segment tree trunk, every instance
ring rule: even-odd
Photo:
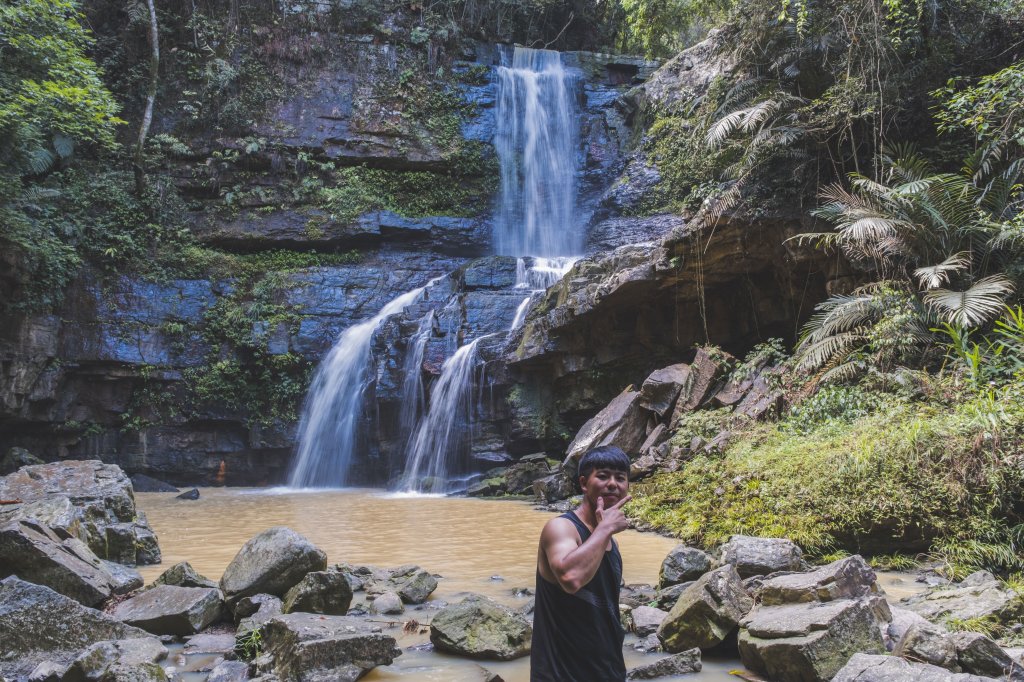
[[[150,77],[145,108],[139,131],[134,157],[134,168],[136,191],[141,198],[146,186],[146,178],[143,166],[144,145],[152,121],[155,99],[157,91],[159,64],[159,50],[157,17],[155,7],[155,0],[146,0],[150,18],[148,36],[150,50],[149,73]]]

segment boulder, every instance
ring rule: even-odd
[[[31,520],[11,521],[0,528],[0,577],[15,575],[38,584],[46,586],[87,606],[95,606],[110,598],[113,594],[138,582],[120,575],[115,576],[100,559],[95,556],[85,544],[75,538],[61,540],[50,529]]]
[[[378,595],[373,601],[370,607],[370,612],[375,614],[388,615],[396,615],[404,612],[404,606],[401,597],[393,592],[388,591]]]
[[[695,647],[705,649],[721,643],[736,627],[753,606],[753,600],[744,590],[739,576],[733,566],[726,565],[706,574],[684,590],[659,628],[657,634],[667,652],[678,653]]]
[[[831,682],[991,682],[991,678],[985,678],[970,674],[954,673],[938,667],[922,663],[912,663],[896,656],[876,655],[856,653],[838,670]]]
[[[742,578],[769,574],[782,571],[799,571],[802,563],[802,553],[799,547],[789,539],[765,538],[735,535],[719,549],[721,561],[733,565]]]
[[[535,496],[541,500],[548,503],[566,499],[577,492],[574,481],[562,471],[538,479],[533,482],[533,491]]]
[[[638,679],[653,679],[661,677],[698,673],[702,670],[701,653],[700,649],[694,648],[667,657],[650,664],[631,669],[627,674],[627,679],[631,680]]]
[[[158,663],[167,657],[168,649],[156,638],[137,638],[131,639],[98,642],[90,646],[76,658],[63,678],[62,682],[84,682],[88,680],[101,680],[109,682],[134,680],[138,682],[160,681],[168,679]]]
[[[657,608],[670,610],[676,603],[683,592],[692,585],[696,581],[688,581],[657,590],[652,600],[652,604]]]
[[[880,594],[874,571],[858,554],[835,561],[809,572],[770,576],[763,580],[753,595],[766,606],[817,601],[823,602],[838,599],[847,599]]]
[[[957,651],[953,641],[945,631],[934,625],[926,622],[912,625],[904,634],[895,647],[892,654],[916,662],[922,662],[934,665],[956,672],[962,672],[958,662]]]
[[[377,632],[370,632],[372,625],[351,617],[296,613],[274,617],[261,629],[262,651],[261,660],[269,663],[261,669],[263,673],[271,673],[283,680],[295,680],[353,682],[378,665],[389,665],[401,653],[393,637]]]
[[[236,634],[236,648],[239,642],[250,636],[253,631],[257,630],[276,616],[282,615],[282,601],[275,596],[262,594],[243,598],[237,603],[235,613],[237,629]]]
[[[182,587],[171,585],[158,585],[117,605],[112,614],[117,619],[155,634],[164,635],[183,635],[196,633],[221,619],[223,611],[223,601],[219,590],[210,588]]]
[[[699,549],[681,544],[671,550],[662,563],[659,575],[658,587],[661,589],[681,583],[696,580],[711,569],[711,557]]]
[[[233,605],[242,597],[263,593],[282,596],[309,572],[325,570],[326,566],[326,554],[301,535],[285,527],[273,527],[255,536],[245,543],[227,567],[220,581],[220,586],[229,604]]]
[[[333,615],[345,615],[351,603],[353,594],[349,583],[344,574],[333,571],[315,571],[306,574],[301,581],[289,590],[284,597],[282,607],[283,613],[290,613],[295,611]]]
[[[225,660],[214,667],[210,672],[205,682],[244,682],[250,679],[249,670],[249,664],[242,661],[231,661]]]
[[[673,431],[683,415],[696,409],[708,401],[717,391],[720,381],[728,370],[730,363],[735,360],[723,351],[713,352],[704,347],[698,347],[693,362],[689,365],[688,375],[677,400],[670,424]]]
[[[690,379],[690,366],[684,363],[679,363],[653,372],[644,381],[641,388],[639,402],[640,406],[663,417],[671,409],[683,388]]]
[[[184,561],[176,564],[165,571],[157,578],[154,580],[153,585],[172,585],[182,587],[218,588],[217,583],[197,573],[189,563]]]
[[[778,414],[784,394],[783,390],[770,385],[764,376],[757,376],[745,396],[735,408],[734,414],[757,420],[774,414]]]
[[[88,607],[45,586],[33,584],[13,576],[0,580],[0,638],[3,654],[0,658],[0,675],[17,679],[28,676],[36,666],[46,661],[67,666],[86,648],[100,641],[145,638],[150,638],[149,634],[140,629],[129,626],[112,617]]]
[[[578,461],[586,451],[598,446],[615,445],[628,454],[635,455],[646,436],[647,415],[640,405],[640,392],[628,389],[621,393],[596,415],[582,426],[568,449],[563,469],[575,477]]]
[[[48,526],[63,538],[76,537],[87,544],[96,555],[104,559],[124,558],[124,546],[115,542],[114,547],[117,557],[107,553],[111,537],[107,527],[128,524],[112,531],[114,538],[128,530],[136,543],[136,555],[131,563],[144,564],[160,563],[160,553],[156,539],[143,514],[136,509],[131,481],[118,466],[104,464],[97,460],[66,461],[23,467],[14,473],[0,478],[0,500],[20,500],[20,504],[4,505],[0,510],[0,523],[18,519],[34,518]]]
[[[374,570],[364,586],[368,594],[381,594],[389,591],[397,593],[406,604],[420,604],[426,601],[431,593],[438,587],[437,579],[428,572],[415,565],[405,565],[395,568]]]
[[[198,500],[200,497],[200,493],[197,488],[192,488],[175,496],[175,499],[187,500],[190,501]]]
[[[637,607],[632,610],[631,615],[633,626],[633,630],[640,638],[656,633],[660,625],[668,615],[668,612],[662,610],[657,608],[642,605]]]
[[[113,562],[100,559],[99,562],[111,577],[114,594],[127,594],[143,587],[144,581],[140,573],[132,568]],[[64,543],[81,542],[76,540],[69,540]]]
[[[823,603],[796,604],[780,606],[758,606],[743,620],[738,639],[740,657],[744,665],[773,679],[801,682],[823,682],[831,679],[854,653],[881,653],[885,651],[875,611],[869,601],[842,599]]]
[[[977,675],[997,678],[1004,677],[1013,682],[1024,680],[1024,666],[1012,659],[1009,654],[990,638],[983,634],[975,632],[956,632],[947,636],[955,648],[959,666],[965,672]]]
[[[915,612],[932,622],[939,623],[949,619],[964,620],[979,618],[994,618],[1003,623],[1012,623],[1024,617],[1024,601],[1011,589],[994,577],[991,573],[980,571],[968,577],[958,585],[936,587],[924,593],[905,598],[899,603],[902,607]]]
[[[42,460],[35,456],[25,449],[20,447],[10,447],[0,462],[0,475],[5,476],[14,472],[24,466],[40,465],[44,463]]]
[[[479,595],[472,595],[461,602],[444,608],[435,615],[430,627],[430,640],[438,650],[479,659],[510,660],[529,654],[533,629],[527,619],[504,606]]]
[[[916,624],[925,624],[930,623],[926,619],[912,611],[898,607],[892,606],[890,610],[892,618],[886,627],[883,633],[888,649],[891,651],[909,629]]]

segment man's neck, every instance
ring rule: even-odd
[[[575,513],[580,520],[593,532],[597,525],[597,520],[595,511],[591,506],[586,498],[584,498],[580,506],[575,511]]]

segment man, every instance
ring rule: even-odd
[[[533,636],[531,656],[531,682],[596,682],[625,680],[626,673],[622,650],[624,631],[621,626],[618,607],[623,563],[613,536],[627,528],[627,520],[621,508],[631,499],[628,495],[629,457],[620,449],[612,445],[589,450],[579,461],[579,482],[583,495],[582,503],[577,509],[550,520],[542,531],[538,554]]]

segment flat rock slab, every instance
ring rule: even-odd
[[[736,535],[720,547],[721,562],[735,565],[737,571],[742,578],[764,575],[784,571],[800,571],[802,562],[802,552],[798,546],[790,540],[778,538],[764,538]]]
[[[189,637],[184,647],[184,653],[188,655],[192,654],[211,653],[226,653],[232,651],[235,646],[235,635],[232,633],[217,634],[213,633],[204,633]]]
[[[631,613],[631,617],[633,624],[633,629],[637,636],[642,638],[657,632],[658,628],[668,615],[667,611],[643,605],[635,608]]]
[[[653,663],[632,669],[627,674],[627,679],[631,680],[640,679],[653,679],[661,677],[697,673],[702,670],[701,649],[694,648],[659,660]]]
[[[797,682],[824,682],[831,679],[853,654],[858,652],[881,653],[885,651],[875,610],[869,600],[838,600],[829,602],[778,606],[758,607],[743,620],[738,640],[740,657],[744,665],[773,679]]]
[[[982,677],[970,674],[952,672],[932,665],[921,663],[912,663],[900,658],[891,656],[856,653],[849,660],[832,678],[832,682],[992,682],[992,678]]]
[[[220,581],[220,586],[228,602],[232,604],[242,597],[263,593],[282,596],[292,587],[300,582],[307,573],[326,569],[326,554],[301,535],[286,527],[273,527],[255,536],[245,543],[227,567]]]
[[[899,605],[914,612],[931,621],[940,624],[947,619],[968,620],[978,618],[993,617],[1007,624],[1024,617],[1024,604],[1016,593],[986,571],[973,574],[957,585],[934,588],[928,592],[903,599]]]
[[[500,604],[479,595],[473,595],[456,604],[447,607],[438,612],[433,619],[430,628],[430,640],[437,649],[472,658],[499,660],[510,660],[527,655],[530,651],[532,627],[525,617]]]
[[[853,555],[805,573],[797,573],[766,578],[761,584],[755,595],[766,606],[818,601],[822,602],[843,599],[857,598],[871,594],[878,595],[881,591],[877,584],[875,573],[861,556]]]
[[[138,638],[133,639],[98,642],[89,647],[76,658],[63,678],[64,682],[72,682],[76,680],[101,680],[113,682],[123,681],[154,682],[168,679],[158,663],[167,657],[168,651],[157,638]]]
[[[657,634],[666,651],[676,653],[693,648],[709,648],[721,643],[736,627],[740,621],[754,605],[753,599],[745,592],[741,579],[732,565],[726,565],[708,573],[683,590],[675,604],[658,629]]]
[[[394,638],[385,634],[370,632],[371,624],[351,617],[295,613],[274,617],[261,630],[264,656],[271,664],[264,670],[286,680],[304,680],[354,682],[378,665],[389,665],[401,653]]]
[[[0,675],[17,679],[27,676],[37,665],[45,661],[68,665],[85,649],[95,643],[107,640],[150,638],[148,633],[88,607],[47,587],[27,582],[13,576],[0,581],[0,640],[3,654],[0,658]]]
[[[168,585],[160,585],[145,591],[138,595],[119,604],[112,614],[117,619],[155,634],[166,635],[184,635],[197,633],[221,618],[223,611],[223,602],[219,589],[183,587]]]

